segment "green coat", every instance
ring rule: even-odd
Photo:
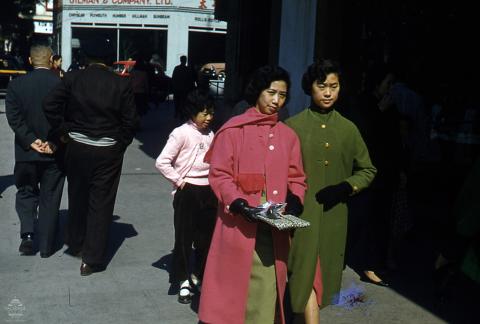
[[[310,109],[305,110],[287,120],[287,125],[294,129],[299,137],[301,144],[304,168],[307,178],[307,190],[304,203],[304,211],[301,217],[312,223],[309,227],[296,230],[293,237],[289,260],[289,282],[293,312],[299,313],[303,312],[313,286],[317,258],[319,257],[322,271],[323,293],[322,306],[331,304],[341,287],[342,272],[344,264],[344,254],[347,230],[347,207],[345,203],[340,203],[325,213],[322,206],[315,201],[315,193],[326,186],[337,184],[346,180],[352,187],[357,192],[369,186],[376,174],[376,168],[372,165],[367,148],[356,126],[350,121],[334,110],[326,114],[321,114]]]

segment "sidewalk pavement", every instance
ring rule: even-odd
[[[0,255],[0,323],[97,323],[101,324],[116,323],[151,323],[180,324],[197,323],[196,302],[186,306],[178,303],[176,295],[170,291],[167,268],[173,241],[173,210],[171,204],[171,186],[159,174],[154,167],[154,160],[161,150],[168,135],[175,125],[173,118],[173,104],[168,102],[150,111],[143,120],[142,129],[126,153],[114,214],[115,220],[111,228],[109,255],[110,261],[105,271],[84,278],[79,275],[80,260],[65,254],[60,242],[58,251],[49,258],[43,259],[38,256],[20,256],[18,250],[19,240],[19,221],[14,208],[15,190],[13,175],[13,136],[5,117],[4,101],[0,98],[0,195]],[[427,310],[391,289],[368,284],[361,284],[358,277],[351,269],[347,268],[344,273],[343,285],[345,289],[350,288],[350,296],[355,295],[355,290],[363,290],[363,300],[347,302],[344,307],[330,306],[321,311],[321,323],[446,323]],[[61,206],[61,221],[66,222],[67,196],[65,190]]]

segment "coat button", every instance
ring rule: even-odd
[[[328,166],[329,165],[329,161],[325,160],[324,163],[325,166]]]
[[[327,125],[323,124],[322,123],[321,128],[325,129],[323,128],[326,128],[326,126]]]
[[[278,191],[277,190],[273,190],[272,194],[273,192],[273,195],[277,195],[278,193]]]
[[[327,148],[331,147],[330,146],[330,145],[327,141],[325,144],[326,149]]]
[[[271,132],[268,136],[269,138],[273,138],[274,136]]]
[[[274,145],[270,145],[269,148],[269,150],[272,150],[270,151],[274,150]]]

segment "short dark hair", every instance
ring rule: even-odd
[[[326,79],[327,75],[332,73],[336,74],[340,78],[341,73],[339,65],[336,61],[328,59],[320,59],[315,62],[309,66],[303,75],[302,80],[302,88],[307,95],[311,95],[311,90],[313,82],[317,81],[324,82]]]
[[[52,61],[56,61],[62,58],[62,56],[57,54],[52,56]]]
[[[195,116],[199,113],[205,110],[213,112],[215,109],[215,102],[213,96],[206,91],[198,89],[196,89],[189,92],[186,99],[184,106],[184,111],[186,116],[190,117],[190,118]]]
[[[284,81],[287,85],[287,95],[286,102],[288,102],[289,96],[289,91],[291,83],[289,74],[286,70],[278,66],[267,65],[261,67],[254,71],[246,87],[245,92],[245,99],[250,105],[254,105],[258,99],[262,91],[269,88],[272,82],[277,81]]]

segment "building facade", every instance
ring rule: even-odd
[[[193,66],[200,66],[209,62],[225,62],[225,36],[228,23],[214,19],[215,0],[62,0],[58,7],[56,19],[56,29],[60,51],[63,57],[64,68],[67,68],[76,57],[81,55],[82,40],[98,33],[113,42],[117,49],[115,60],[137,59],[141,57],[147,60],[156,55],[163,64],[167,75],[171,75],[173,69],[179,62],[179,57],[186,54],[189,58],[189,64]]]

